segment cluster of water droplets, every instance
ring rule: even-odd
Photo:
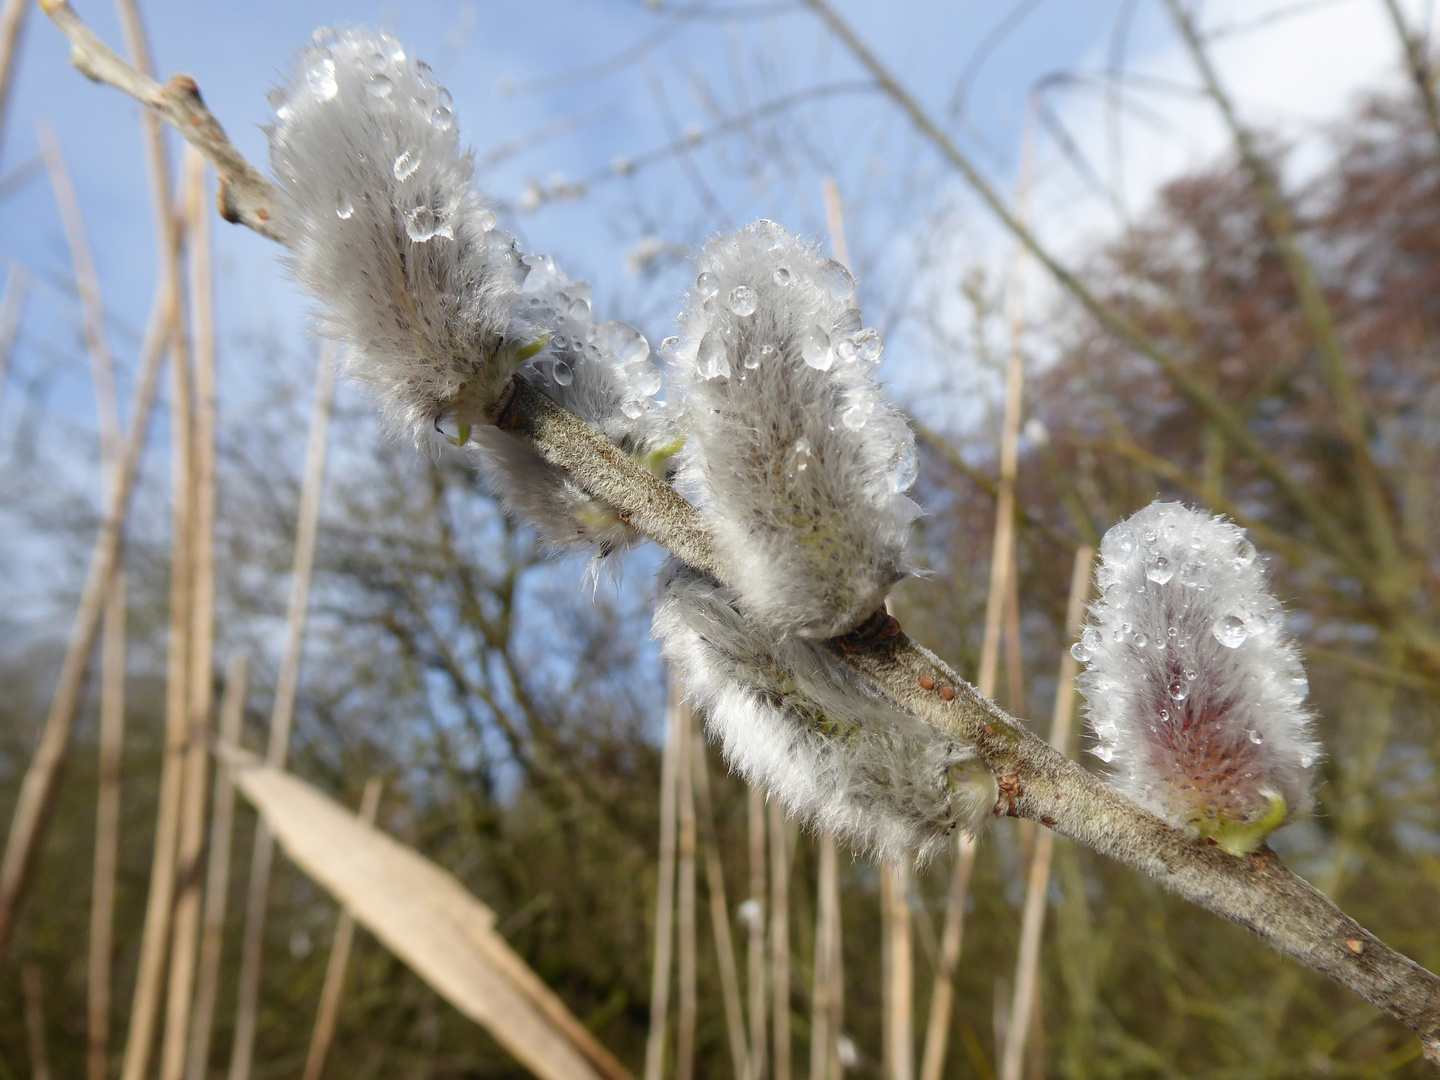
[[[619,410],[628,420],[639,420],[651,407],[663,381],[659,368],[650,360],[651,350],[647,339],[631,325],[616,320],[596,325],[591,306],[591,290],[587,282],[569,282],[548,255],[528,255],[523,258],[528,271],[522,294],[521,316],[548,335],[547,348],[527,365],[557,387],[571,387],[579,373],[587,387],[603,387],[620,398]]]
[[[373,109],[418,110],[436,134],[446,135],[454,128],[453,100],[448,90],[437,82],[428,64],[408,56],[400,42],[386,32],[376,36],[355,32],[337,33],[326,26],[316,30],[305,59],[302,78],[304,91],[321,103],[333,102],[341,92],[342,65],[360,79]],[[455,206],[438,202],[421,190],[408,199],[402,217],[406,235],[415,243],[426,243],[437,237],[453,238]],[[402,146],[389,164],[395,181],[402,186],[422,182],[421,168],[426,150],[420,138],[414,145]],[[335,214],[342,222],[352,220],[356,209],[354,193],[340,188],[335,195]],[[288,91],[274,90],[270,99],[282,124],[292,115]]]
[[[1087,697],[1097,756],[1126,770],[1128,779],[1140,786],[1153,755],[1186,761],[1184,746],[1230,748],[1199,753],[1202,761],[1219,752],[1224,760],[1238,761],[1236,783],[1255,782],[1267,772],[1308,770],[1318,758],[1303,703],[1309,686],[1297,653],[1284,631],[1284,609],[1268,591],[1256,548],[1235,525],[1176,504],[1157,503],[1111,529],[1103,538],[1096,579],[1100,594],[1071,655],[1089,668],[1079,684]],[[1235,747],[1272,748],[1280,740],[1278,755],[1252,761]]]

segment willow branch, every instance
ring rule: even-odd
[[[1384,944],[1266,850],[1240,858],[1203,844],[1136,805],[1045,742],[982,695],[935,656],[893,626],[893,635],[831,642],[835,654],[896,705],[955,738],[970,743],[998,779],[1002,797],[997,813],[1033,820],[1151,878],[1176,895],[1252,931],[1278,951],[1335,980],[1420,1034],[1427,1057],[1440,1065],[1440,978]],[[586,490],[616,507],[633,527],[688,563],[729,584],[735,578],[715,552],[693,505],[606,440],[603,435],[532,387],[517,381],[495,416],[498,425],[531,444],[547,462],[566,471]],[[1100,303],[1061,268],[1018,223],[963,157],[957,159],[1019,239],[1108,325],[1163,365],[1182,389],[1190,385],[1218,427],[1239,427],[1231,438],[1266,468],[1280,469],[1224,403],[1121,316]],[[1299,505],[1314,503],[1281,469],[1272,479]],[[805,0],[829,19],[834,17],[822,0]],[[251,225],[272,238],[268,225]],[[864,49],[850,34],[852,48]]]
[[[121,58],[85,25],[65,0],[41,0],[42,10],[71,42],[71,63],[88,78],[120,90],[163,117],[213,165],[220,180],[216,206],[224,220],[245,225],[268,239],[285,241],[276,217],[274,186],[240,153],[203,101],[193,77],[176,74],[162,85]]]

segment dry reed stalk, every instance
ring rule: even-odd
[[[771,953],[770,960],[773,993],[772,1014],[774,1054],[774,1080],[790,1080],[791,1071],[789,886],[793,846],[782,806],[778,799],[769,801],[769,823],[771,866],[771,898],[770,909]]]
[[[222,950],[227,899],[235,794],[233,779],[222,758],[218,766],[213,799],[200,953],[186,1065],[186,1080],[206,1080]],[[230,657],[227,667],[221,709],[219,746],[237,747],[243,721],[248,679],[247,657],[237,651]]]
[[[189,674],[191,635],[193,448],[193,408],[191,378],[182,309],[177,304],[171,348],[170,421],[172,471],[171,488],[172,519],[170,592],[168,616],[165,713],[165,738],[149,894],[128,1035],[121,1075],[122,1080],[142,1080],[147,1075],[165,986],[177,877],[177,857],[183,805],[187,741],[189,736]]]
[[[697,993],[696,860],[697,833],[692,744],[695,740],[693,713],[689,702],[681,699],[675,705],[681,734],[677,767],[678,834],[677,875],[678,998],[675,1077],[679,1080],[693,1080],[694,1070]]]
[[[311,416],[298,514],[296,549],[288,604],[284,648],[267,740],[266,763],[282,769],[288,752],[302,654],[311,578],[318,529],[319,511],[335,382],[335,366],[332,346],[326,345],[321,351]],[[234,1038],[229,1074],[230,1080],[249,1080],[253,1057],[259,985],[262,964],[265,914],[274,849],[273,837],[262,820],[256,827],[248,887]]]
[[[24,899],[34,861],[42,843],[59,780],[59,768],[64,759],[84,677],[118,559],[125,522],[158,381],[160,363],[169,340],[178,299],[172,281],[164,280],[156,297],[142,347],[139,376],[132,396],[132,423],[92,553],[50,711],[18,795],[0,873],[0,949],[8,939]]]
[[[210,730],[213,702],[215,457],[216,415],[213,261],[204,158],[187,145],[183,160],[185,215],[189,252],[192,347],[194,354],[194,420],[191,438],[191,509],[188,538],[191,562],[187,691],[187,724],[172,930],[171,958],[160,1074],[162,1080],[183,1080],[199,939],[202,880],[200,868],[204,842]]]
[[[817,900],[810,1048],[810,1080],[829,1080],[836,1062],[839,1030],[834,999],[839,988],[838,952],[835,939],[838,932],[838,855],[834,837],[825,832],[818,839]]]
[[[670,680],[664,745],[662,749],[660,792],[658,872],[657,882],[654,949],[652,967],[649,1026],[647,1038],[643,1080],[659,1080],[663,1074],[665,1038],[667,1024],[673,943],[677,846],[677,821],[680,759],[684,736],[680,718],[681,691],[673,675]]]
[[[1013,257],[1008,296],[1009,340],[994,537],[982,651],[976,686],[985,697],[993,697],[1007,608],[1012,608],[1009,656],[1010,694],[1019,702],[1023,697],[1023,681],[1020,664],[1018,584],[1015,565],[1015,487],[1018,464],[1018,438],[1023,397],[1023,353],[1021,342],[1025,324],[1023,277],[1027,256],[1025,246],[1017,244]],[[940,962],[933,985],[920,1076],[921,1080],[940,1080],[945,1064],[953,1005],[953,973],[958,963],[963,936],[963,911],[975,855],[975,840],[962,836],[958,842],[941,939]],[[1029,194],[1033,179],[1034,117],[1032,101],[1022,136],[1022,157],[1015,214],[1022,224],[1028,216]]]
[[[748,937],[747,974],[747,990],[750,1032],[751,1080],[762,1080],[766,1075],[768,1037],[767,1032],[767,954],[766,945],[767,839],[765,797],[753,786],[749,790],[748,809],[749,870],[749,916],[746,921]]]
[[[1031,862],[1023,911],[1021,937],[1006,1039],[1002,1050],[999,1080],[1020,1080],[1023,1069],[1024,1050],[1031,1033],[1031,1017],[1038,987],[1039,956],[1055,833],[1045,828],[1037,836]],[[1067,648],[1062,651],[1050,737],[1051,744],[1063,754],[1070,734],[1078,663]],[[1072,634],[1084,618],[1084,604],[1089,586],[1094,549],[1082,546],[1075,554],[1065,624],[1067,632]]]
[[[316,1023],[307,1055],[302,1080],[320,1080],[328,1051],[335,1034],[345,974],[353,941],[355,922],[350,910],[341,906],[321,994]],[[366,782],[357,816],[366,826],[374,826],[384,781],[376,776]]]
[[[12,261],[7,277],[3,296],[0,300],[0,399],[2,401],[5,379],[21,323],[25,296],[28,291],[30,276],[28,270],[19,261]]]
[[[21,37],[30,5],[29,0],[6,0],[0,10],[0,140],[2,140],[13,78],[17,63]]]
[[[909,901],[909,870],[907,865],[897,862],[884,862],[881,868],[881,880],[883,1024],[883,1074],[886,1080],[912,1080],[914,1073],[913,1048],[913,939]]]
[[[45,1028],[41,974],[37,965],[27,964],[21,968],[21,972],[27,1040],[30,1059],[32,1080],[50,1080],[52,1073],[50,1066]]]
[[[751,1064],[745,1029],[745,1022],[721,861],[715,834],[705,742],[699,737],[692,740],[692,765],[698,818],[700,825],[700,842],[705,864],[712,930],[715,942],[727,1031],[734,1074],[737,1080],[748,1080]]]
[[[101,672],[96,831],[87,976],[87,1073],[91,1080],[103,1080],[108,1053],[114,898],[117,861],[121,755],[123,744],[126,647],[126,583],[123,565],[116,561],[106,593],[101,631]],[[105,500],[111,498],[116,484],[121,450],[121,427],[112,356],[108,346],[101,289],[79,202],[55,133],[47,123],[37,123],[37,133],[69,248],[82,312],[82,323],[95,391]],[[8,284],[5,308],[10,300]]]

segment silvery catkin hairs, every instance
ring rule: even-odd
[[[615,445],[665,480],[680,437],[665,407],[653,400],[662,383],[661,373],[649,359],[649,343],[636,329],[621,322],[594,323],[588,284],[570,282],[547,255],[526,256],[528,271],[520,304],[521,315],[544,336],[545,349],[525,363],[518,375],[600,430]],[[583,491],[567,474],[544,461],[530,446],[492,427],[479,427],[473,433],[485,479],[511,512],[536,527],[545,541],[555,547],[591,546],[602,556],[637,544],[642,538],[609,505]]]
[[[673,559],[662,568],[653,629],[693,701],[705,710],[707,730],[733,769],[780,800],[792,815],[885,858],[925,861],[944,848],[957,827],[976,835],[991,815],[997,799],[996,781],[968,744],[955,741],[881,699],[823,645],[757,628],[739,612],[737,594]]]
[[[347,373],[374,388],[389,426],[424,442],[443,417],[462,425],[483,421],[533,338],[514,318],[524,270],[511,236],[495,227],[495,217],[470,187],[474,163],[460,148],[448,92],[390,34],[321,29],[298,59],[287,83],[271,93],[277,121],[269,128],[270,158],[279,190],[291,270],[318,302],[322,332],[347,346]]]
[[[919,508],[903,494],[916,479],[914,437],[871,373],[882,352],[879,337],[849,304],[855,284],[843,266],[769,221],[710,240],[696,260],[700,272],[681,317],[683,334],[672,346],[672,373],[682,395],[680,421],[687,439],[682,455],[682,482],[695,489],[707,528],[739,585],[738,601],[752,623],[774,631],[823,639],[850,631],[880,607],[890,587],[911,571],[906,534]]]
[[[1092,607],[1089,623],[1072,651],[1087,667],[1078,684],[1088,702],[1088,720],[1099,742],[1093,752],[1111,765],[1113,782],[1129,796],[1178,827],[1189,828],[1234,854],[1254,850],[1274,828],[1311,805],[1312,768],[1320,755],[1304,700],[1309,686],[1297,650],[1283,630],[1284,610],[1266,588],[1263,564],[1243,530],[1220,518],[1173,503],[1156,502],[1111,529],[1103,539],[1097,581],[1103,595]]]

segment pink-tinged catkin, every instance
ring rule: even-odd
[[[1201,837],[1237,854],[1256,849],[1272,829],[1311,806],[1312,769],[1320,755],[1305,702],[1308,684],[1296,647],[1284,631],[1282,606],[1267,590],[1263,563],[1242,529],[1220,518],[1173,503],[1156,502],[1110,530],[1103,539],[1097,581],[1101,592],[1073,654],[1088,667],[1079,682],[1096,742],[1093,752],[1111,766],[1116,787],[1175,826],[1195,829]]]

